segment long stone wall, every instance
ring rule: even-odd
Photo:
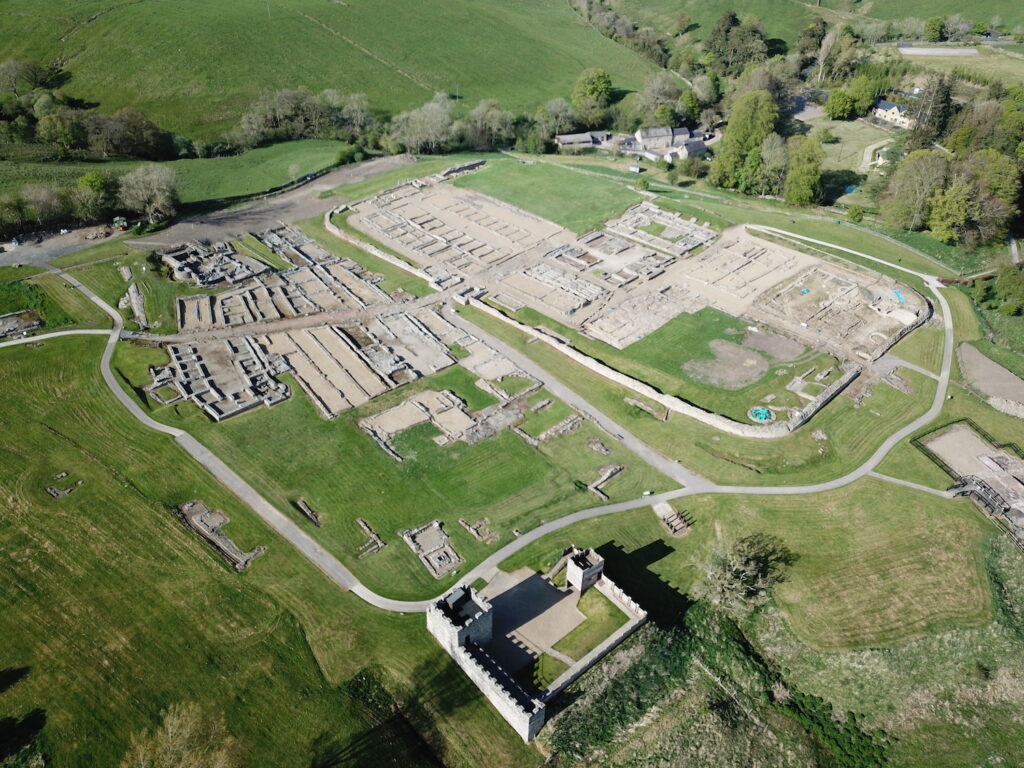
[[[720,414],[707,411],[677,397],[664,394],[648,384],[612,368],[581,352],[561,338],[513,319],[478,299],[470,298],[468,304],[554,348],[572,360],[607,379],[661,405],[669,410],[699,421],[721,431],[743,437],[762,439],[775,439],[788,436],[791,432],[808,421],[860,374],[860,368],[851,368],[790,420],[762,425],[740,423]]]
[[[331,218],[334,214],[343,213],[350,208],[346,204],[327,212],[324,216],[324,228],[333,235],[366,252],[380,259],[404,270],[432,284],[432,277],[425,272],[369,243],[346,232],[332,223]]]

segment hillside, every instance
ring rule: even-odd
[[[550,98],[567,95],[581,70],[596,65],[610,71],[617,88],[637,89],[653,66],[592,30],[561,0],[512,0],[500,3],[473,0],[391,0],[386,4],[365,0],[151,0],[113,4],[110,0],[6,0],[0,20],[0,38],[5,41],[3,56],[63,61],[72,75],[64,91],[109,111],[132,105],[167,129],[210,138],[230,126],[262,90],[297,87],[367,93],[374,108],[393,112],[425,102],[437,91],[452,92],[470,103],[494,97],[510,108],[531,109]]]
[[[760,18],[768,37],[793,43],[818,13],[831,22],[841,19],[855,20],[861,18],[896,20],[910,17],[925,18],[959,13],[972,20],[989,22],[996,15],[1002,16],[1002,23],[1009,28],[1024,23],[1024,5],[1014,0],[984,0],[967,8],[954,0],[870,0],[856,3],[849,0],[822,0],[820,4],[795,0],[732,0],[728,3],[712,4],[698,0],[609,0],[609,4],[622,14],[638,23],[662,30],[672,30],[680,12],[686,12],[697,27],[691,27],[690,33],[694,39],[703,40],[716,20],[724,11],[732,9],[740,16],[755,15]]]

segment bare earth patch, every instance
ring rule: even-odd
[[[682,366],[683,370],[698,381],[726,390],[739,390],[758,381],[768,371],[768,361],[761,355],[745,347],[724,340],[716,339],[707,344],[716,357],[711,360],[690,360]]]
[[[991,360],[974,347],[963,343],[958,349],[958,356],[962,369],[970,385],[987,396],[1009,400],[1024,404],[1024,381],[1002,366]]]
[[[775,360],[781,362],[793,360],[803,354],[805,348],[802,344],[779,334],[763,332],[748,332],[743,341],[743,346],[747,348],[757,350],[766,354]]]

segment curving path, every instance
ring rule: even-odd
[[[772,227],[749,225],[750,230],[766,232],[842,251],[923,279],[941,307],[945,334],[942,365],[933,402],[925,413],[888,437],[860,467],[839,478],[808,486],[720,486],[686,469],[618,426],[567,386],[562,385],[531,360],[457,316],[450,319],[458,325],[483,338],[541,380],[556,395],[593,417],[598,424],[648,463],[687,487],[618,503],[585,509],[536,527],[496,551],[461,578],[468,584],[479,578],[490,578],[503,560],[547,535],[584,520],[652,506],[656,503],[703,493],[758,495],[787,495],[816,493],[837,489],[868,476],[948,498],[946,493],[876,473],[875,469],[899,442],[939,416],[948,389],[954,346],[952,314],[937,278],[853,250]],[[1,343],[0,348],[71,335],[106,335],[108,339],[100,362],[103,379],[116,399],[144,426],[170,436],[191,456],[250,507],[267,524],[338,585],[376,607],[397,612],[423,612],[435,599],[416,601],[395,600],[379,595],[362,584],[341,562],[186,431],[155,421],[124,391],[109,365],[123,328],[123,318],[118,313],[73,276],[47,264],[47,269],[61,276],[107,313],[113,319],[113,329],[63,331]]]

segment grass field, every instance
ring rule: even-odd
[[[391,460],[356,424],[357,419],[392,405],[425,388],[451,389],[476,410],[494,401],[473,384],[474,376],[459,366],[403,387],[330,422],[323,420],[300,388],[288,377],[294,397],[271,409],[261,409],[215,425],[190,404],[162,407],[146,402],[156,418],[190,431],[277,506],[307,525],[292,503],[301,496],[320,513],[325,525],[309,531],[372,589],[400,599],[418,599],[434,595],[457,578],[457,574],[436,582],[396,533],[437,519],[443,522],[457,549],[471,565],[491,550],[471,537],[457,522],[460,517],[472,522],[486,516],[503,543],[511,539],[513,527],[526,531],[543,521],[601,502],[596,496],[578,488],[573,481],[592,482],[602,465],[618,462],[627,469],[604,489],[613,500],[634,498],[647,489],[666,490],[673,484],[615,444],[607,457],[586,448],[586,438],[597,435],[594,426],[551,440],[534,449],[508,430],[473,446],[458,442],[441,448],[433,442],[434,428],[426,424],[399,434],[393,443],[405,462]],[[113,365],[123,381],[137,387],[148,380],[148,365],[163,363],[161,351],[120,344]],[[357,561],[357,548],[365,539],[354,518],[363,517],[389,544],[381,553]]]
[[[995,531],[967,500],[939,501],[930,495],[868,478],[829,493],[786,496],[736,496],[702,495],[678,500],[672,505],[695,520],[691,532],[681,539],[669,538],[650,508],[577,524],[533,543],[501,564],[503,571],[527,566],[542,570],[555,562],[568,543],[607,550],[620,547],[627,557],[615,557],[605,566],[611,578],[625,587],[642,579],[645,570],[678,592],[690,592],[699,578],[712,541],[727,543],[751,532],[766,531],[778,536],[799,556],[786,581],[775,588],[776,603],[797,637],[811,648],[832,652],[848,649],[899,645],[913,638],[959,626],[982,626],[993,618],[984,566],[983,544]],[[636,598],[645,608],[658,594],[653,589],[646,595],[637,592]]]
[[[56,768],[118,764],[132,732],[155,725],[163,708],[176,701],[194,701],[224,714],[252,766],[308,765],[313,741],[326,733],[358,756],[364,754],[363,740],[373,743],[373,758],[413,765],[431,765],[431,753],[449,765],[478,765],[497,749],[511,765],[537,765],[541,758],[520,742],[424,631],[422,617],[384,614],[336,588],[187,457],[167,437],[143,430],[112,398],[101,379],[98,364],[103,338],[50,341],[38,350],[20,347],[0,352],[0,430],[19,437],[0,445],[0,538],[5,556],[0,564],[1,628],[4,639],[0,670],[28,668],[27,677],[3,693],[3,716],[20,717],[37,707],[46,713],[40,740]],[[197,497],[231,517],[226,533],[244,548],[264,543],[269,551],[243,575],[238,575],[174,518],[172,506]],[[370,665],[384,665],[384,680],[401,704],[397,717],[368,711],[345,691],[345,682]],[[59,470],[86,482],[69,498],[53,501],[42,489]]]
[[[822,166],[825,171],[832,171],[848,169],[856,171],[861,163],[865,149],[870,145],[893,136],[892,134],[861,120],[841,121],[821,118],[806,122],[813,132],[825,129],[829,130],[840,141],[821,145],[826,155]]]
[[[332,190],[332,194],[342,197],[350,201],[360,200],[373,195],[410,179],[426,177],[440,172],[460,163],[486,159],[491,160],[502,156],[495,154],[457,154],[418,157],[416,163],[392,169],[365,180],[341,186]]]
[[[743,422],[748,422],[747,411],[769,394],[774,394],[773,407],[799,407],[803,401],[784,387],[792,378],[813,366],[820,371],[839,365],[833,357],[806,349],[793,360],[778,361],[749,349],[750,358],[763,360],[768,368],[756,381],[731,391],[705,382],[684,368],[688,363],[714,360],[715,356],[709,344],[714,341],[739,345],[746,324],[716,309],[706,308],[692,314],[681,314],[647,336],[621,350],[588,337],[529,308],[513,313],[515,319],[529,325],[546,327],[569,339],[576,348],[620,371],[650,384],[662,392],[678,396],[701,407]]]
[[[70,7],[58,0],[9,0],[0,24],[0,37],[8,42],[7,55],[20,58],[73,60],[68,95],[99,103],[106,112],[126,106],[138,107],[165,129],[211,137],[230,127],[263,90],[304,87],[314,91],[328,88],[369,94],[372,108],[393,111],[424,103],[438,91],[451,92],[472,105],[484,98],[498,98],[505,106],[532,110],[552,97],[567,97],[580,70],[601,66],[610,72],[618,88],[637,89],[654,66],[588,27],[567,5],[547,0],[526,0],[497,4],[474,0],[394,0],[384,8],[369,0],[335,3],[319,0],[194,0],[136,3],[111,7],[97,0],[85,0]]]
[[[186,283],[171,280],[163,274],[163,269],[148,261],[149,253],[136,250],[122,244],[120,255],[102,262],[72,269],[71,273],[111,306],[116,307],[119,299],[127,292],[130,283],[125,281],[118,270],[124,265],[131,269],[132,279],[138,286],[143,295],[147,319],[151,326],[151,332],[169,334],[177,333],[176,298],[183,296],[216,292]],[[128,307],[120,311],[125,319],[125,325],[130,330],[138,330],[132,309]]]
[[[621,185],[590,176],[572,173],[550,163],[542,162],[527,165],[509,157],[489,160],[483,169],[459,178],[453,183],[457,186],[471,188],[505,201],[548,219],[578,233],[582,233],[594,228],[642,199],[639,194]]]
[[[947,72],[956,70],[974,73],[1009,86],[1024,84],[1024,60],[1018,57],[1007,55],[992,47],[980,47],[978,56],[901,56],[904,60],[919,64],[927,68]]]
[[[0,266],[0,283],[10,282],[23,279],[44,272],[42,268],[29,265],[21,265],[17,266]]]
[[[87,328],[110,328],[111,319],[97,306],[57,275],[50,273],[38,273],[21,280],[0,283],[0,314],[35,308],[45,325],[39,332],[43,333],[73,326]]]
[[[625,623],[627,618],[620,609],[596,589],[590,589],[580,598],[577,607],[588,618],[554,645],[554,649],[563,653],[578,661]]]
[[[179,195],[183,204],[256,193],[280,186],[304,175],[325,169],[335,164],[342,142],[322,140],[303,140],[276,144],[237,155],[217,158],[192,158],[173,161],[163,164],[176,172]],[[0,194],[18,190],[24,185],[38,183],[60,186],[71,186],[87,171],[102,171],[119,175],[145,163],[132,161],[38,163],[0,161]]]
[[[910,363],[918,365],[938,375],[941,366],[945,333],[941,327],[933,325],[928,325],[917,329],[894,346],[889,353]]]
[[[924,412],[934,393],[935,382],[917,373],[904,371],[904,375],[915,389],[915,395],[905,395],[885,385],[877,385],[859,409],[847,395],[838,397],[813,418],[809,426],[786,438],[774,440],[743,439],[719,432],[696,421],[673,413],[666,423],[625,402],[623,398],[644,399],[577,364],[546,344],[529,344],[525,335],[504,323],[469,307],[459,310],[474,323],[513,346],[552,373],[612,419],[671,458],[714,481],[727,484],[772,485],[792,485],[817,482],[840,476],[861,464],[890,432]],[[815,440],[813,432],[820,429],[827,435],[824,441]],[[662,408],[652,404],[656,413]]]

